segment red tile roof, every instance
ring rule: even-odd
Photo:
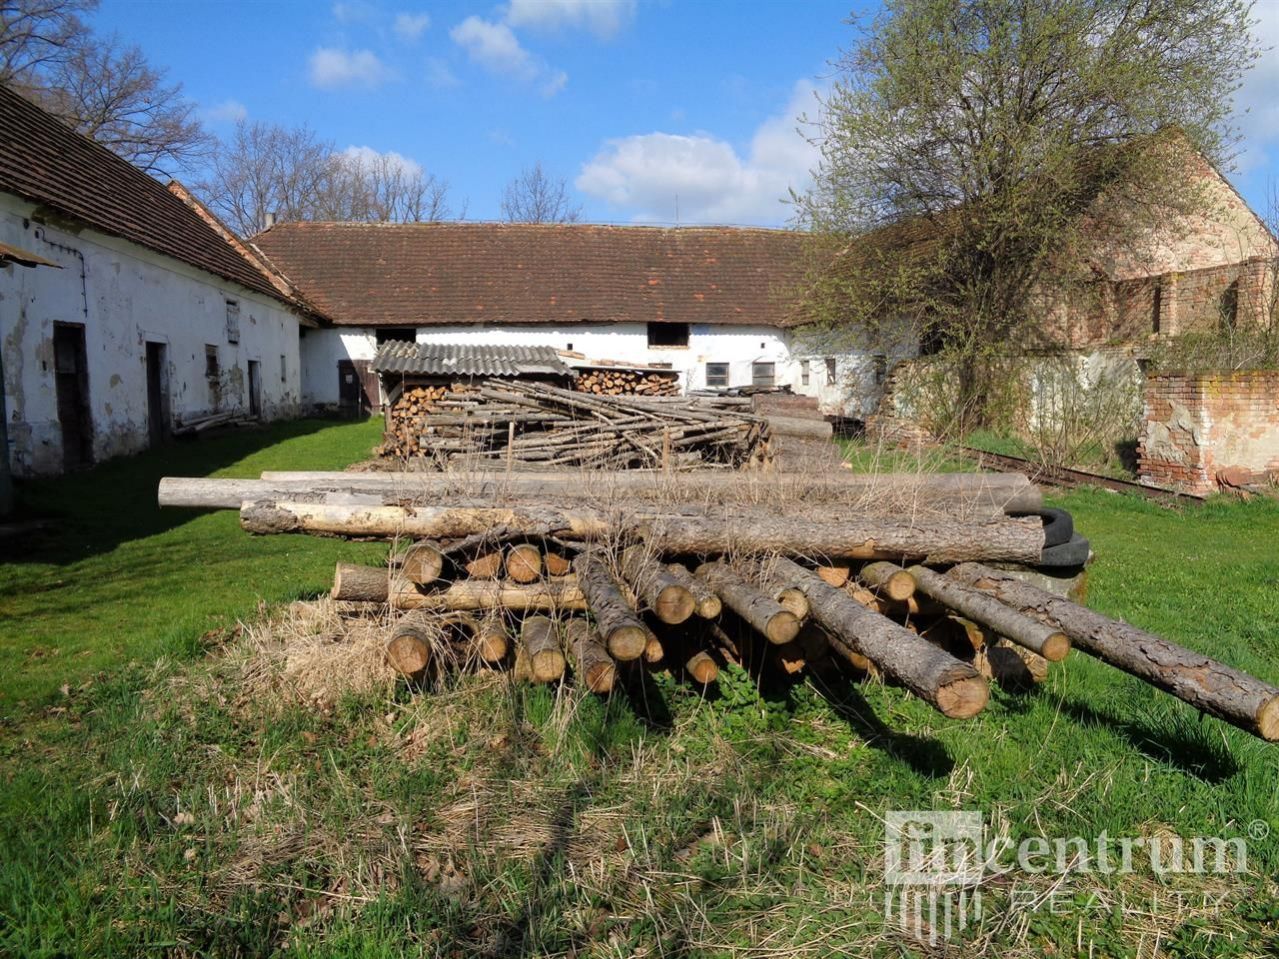
[[[0,84],[0,190],[14,194],[97,230],[132,242],[253,290],[291,303],[275,286],[165,186],[101,145],[81,135],[13,91]]]
[[[683,322],[695,324],[782,324],[787,317],[801,271],[803,236],[790,231],[730,228],[675,228],[481,223],[386,224],[334,223],[283,223],[255,236],[253,242],[302,294],[336,323],[344,325],[401,325],[610,322]]]

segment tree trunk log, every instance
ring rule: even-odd
[[[609,532],[609,524],[593,510],[564,510],[535,506],[509,508],[370,506],[313,504],[282,502],[245,502],[241,509],[241,525],[248,532],[262,534],[293,533],[312,533],[371,538],[415,537],[434,539],[460,538],[483,533],[499,525],[528,536],[561,536],[569,538],[601,537]]]
[[[261,480],[166,477],[159,482],[158,499],[161,507],[238,508],[246,501],[288,501],[332,492],[378,494],[389,500],[464,495],[485,500],[519,496],[554,497],[581,495],[650,495],[665,498],[676,494],[703,500],[708,495],[750,499],[767,490],[778,490],[800,502],[817,496],[845,501],[863,496],[901,500],[905,505],[957,510],[964,513],[1039,509],[1042,505],[1042,494],[1024,475],[1011,473],[899,474],[856,474],[844,471],[827,474],[792,474],[744,472],[666,474],[662,472],[634,470],[623,473],[609,471],[553,472],[530,474],[481,472],[263,472]]]
[[[891,601],[902,602],[912,597],[916,589],[916,581],[909,573],[893,563],[881,561],[867,564],[859,571],[858,578],[866,585]]]
[[[1211,658],[1037,588],[1001,572],[973,563],[956,567],[947,574],[959,581],[982,589],[1009,606],[1056,624],[1067,634],[1077,648],[1167,692],[1202,711],[1222,719],[1269,741],[1279,740],[1279,689]]]
[[[344,563],[336,563],[334,583],[331,595],[332,599],[340,601],[369,602],[386,603],[390,589],[390,572],[386,566],[372,566]]]
[[[586,609],[585,599],[577,586],[576,580],[567,578],[563,581],[519,586],[498,582],[478,580],[466,580],[453,583],[443,590],[424,592],[410,585],[390,593],[389,600],[391,608],[447,611],[452,610],[497,610],[554,612],[561,611],[578,611]]]
[[[953,579],[921,566],[915,566],[905,571],[916,583],[920,592],[946,607],[1039,655],[1050,662],[1059,662],[1065,658],[1070,648],[1070,640],[1064,632],[1025,615],[976,588],[962,585]]]
[[[579,587],[609,653],[618,661],[633,661],[643,655],[650,633],[626,601],[616,582],[598,556],[585,552],[575,557],[573,564]]]
[[[542,577],[543,563],[541,551],[536,545],[526,543],[510,546],[505,557],[505,568],[507,577],[512,581],[519,584],[529,584],[537,581]]]
[[[987,683],[973,668],[889,620],[864,608],[845,593],[826,584],[817,575],[785,559],[778,561],[778,573],[804,590],[812,605],[814,617],[825,626],[836,645],[843,645],[867,658],[886,675],[897,680],[950,718],[968,718],[981,711],[988,699]]]
[[[434,644],[434,632],[407,617],[393,628],[386,649],[387,662],[401,675],[410,679],[419,679],[424,676],[432,660],[432,652]]]
[[[643,547],[632,547],[623,550],[620,559],[620,571],[637,595],[661,622],[672,625],[682,623],[694,614],[697,602],[691,591],[683,585],[659,562],[648,554]]]
[[[435,544],[428,542],[418,542],[411,545],[402,556],[400,563],[400,574],[409,581],[418,585],[428,585],[436,581],[441,575],[444,565],[444,556]]]
[[[598,634],[587,620],[575,617],[566,623],[566,644],[572,655],[574,674],[592,693],[607,694],[612,690],[616,679],[616,667]]]
[[[500,619],[491,616],[484,619],[481,623],[475,643],[475,647],[480,658],[484,663],[495,664],[505,660],[508,654],[510,644],[506,627]]]
[[[705,686],[716,681],[718,674],[718,665],[710,654],[704,650],[697,650],[684,662],[684,669],[688,676],[701,685]]]
[[[560,645],[555,622],[546,616],[534,615],[525,618],[520,631],[520,642],[526,652],[533,682],[548,683],[557,681],[563,676],[566,663]]]
[[[1007,518],[978,523],[916,517],[909,522],[902,519],[871,517],[841,522],[823,522],[795,517],[768,519],[753,516],[743,521],[722,520],[699,517],[667,517],[640,523],[636,529],[652,549],[663,553],[719,555],[742,551],[757,554],[774,553],[789,556],[902,560],[909,557],[931,563],[953,563],[973,559],[988,559],[1014,562],[1039,563],[1044,543],[1043,525],[1039,517]]]
[[[825,420],[778,416],[767,416],[766,421],[771,436],[786,436],[809,439],[829,441],[833,435],[833,426]]]
[[[701,619],[715,619],[722,613],[722,602],[719,597],[709,585],[695,576],[682,564],[672,563],[666,567],[673,579],[688,590],[692,595],[696,603],[695,612]]]
[[[701,564],[695,574],[710,585],[730,609],[771,642],[778,645],[789,642],[794,639],[800,629],[800,621],[794,614],[747,583],[722,562]]]

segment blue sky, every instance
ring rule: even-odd
[[[657,0],[510,0],[506,3],[276,0],[213,3],[104,0],[93,25],[137,44],[200,104],[210,130],[226,135],[237,116],[288,124],[307,123],[338,146],[395,153],[448,182],[455,205],[465,204],[467,219],[497,219],[502,186],[535,161],[568,180],[587,221],[784,224],[790,214],[780,199],[790,186],[802,189],[816,154],[796,128],[798,115],[813,108],[813,95],[829,82],[829,61],[853,40],[849,1],[752,2]],[[1239,96],[1246,139],[1234,179],[1254,206],[1263,211],[1271,177],[1270,149],[1279,145],[1279,61],[1271,50]],[[1265,44],[1279,42],[1279,0],[1261,0],[1257,11]]]

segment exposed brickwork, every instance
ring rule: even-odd
[[[1226,469],[1254,474],[1279,473],[1279,370],[1189,375],[1169,373],[1148,376],[1145,394],[1145,420],[1138,452],[1141,481],[1203,494],[1217,490],[1219,474]]]

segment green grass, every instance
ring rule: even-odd
[[[157,484],[163,475],[258,476],[263,469],[336,469],[368,456],[378,437],[378,421],[338,424],[304,419],[111,461],[91,471],[23,485],[18,515],[46,516],[50,528],[0,544],[4,563],[0,568],[0,718],[52,700],[64,683],[76,687],[97,672],[134,660],[148,663],[164,655],[191,655],[203,635],[251,614],[259,602],[275,602],[321,591],[331,580],[333,562],[353,549],[333,541],[300,537],[249,538],[240,532],[234,511],[160,510],[156,505]],[[355,547],[356,553],[373,551],[375,547]]]
[[[564,690],[511,688],[501,676],[468,676],[432,693],[353,694],[324,710],[244,684],[255,647],[233,636],[206,650],[201,632],[263,596],[301,595],[324,585],[334,556],[372,547],[279,537],[283,545],[247,538],[230,522],[188,541],[205,517],[95,550],[71,565],[97,564],[128,547],[137,563],[165,546],[223,557],[219,575],[198,578],[164,560],[113,599],[143,616],[160,582],[173,604],[208,602],[189,624],[161,621],[100,659],[93,685],[46,700],[58,672],[13,644],[4,683],[24,691],[28,707],[0,739],[0,955],[357,956],[795,956],[935,954],[883,922],[881,818],[889,809],[976,809],[1011,836],[1235,836],[1260,820],[1272,833],[1248,845],[1249,870],[1225,877],[1075,876],[1037,910],[1013,905],[1016,888],[1047,895],[1056,876],[1021,876],[986,888],[986,921],[959,937],[953,955],[1259,957],[1278,953],[1279,747],[1261,743],[1087,657],[1074,653],[1032,694],[993,693],[989,708],[970,722],[948,722],[897,687],[841,682],[764,685],[731,668],[707,697],[656,674],[605,700]],[[1057,498],[1097,548],[1089,604],[1279,682],[1279,503],[1218,503],[1176,512],[1128,496],[1082,491]],[[244,474],[270,466],[336,466],[372,439],[369,426],[299,431],[261,454],[231,449],[214,464]],[[27,614],[25,647],[61,642],[71,614],[53,603]],[[230,581],[235,554],[257,571]]]

